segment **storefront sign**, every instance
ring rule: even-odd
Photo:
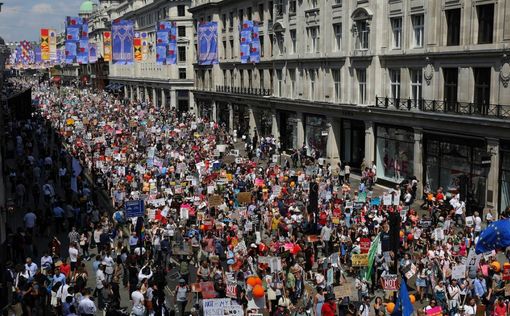
[[[389,275],[382,276],[382,286],[384,290],[389,291],[394,291],[398,290],[399,286],[398,277],[396,274],[387,274]]]
[[[363,267],[368,266],[368,254],[352,254],[351,259],[353,268],[354,267]]]

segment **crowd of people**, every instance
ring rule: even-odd
[[[6,270],[14,292],[12,315],[41,315],[49,305],[57,315],[93,315],[101,311],[121,313],[120,307],[128,305],[132,315],[210,315],[208,300],[230,298],[228,308],[258,315],[390,315],[395,307],[399,281],[411,291],[416,314],[452,315],[509,315],[503,270],[495,252],[476,257],[473,249],[482,228],[495,214],[467,214],[464,200],[457,191],[426,190],[422,206],[415,202],[419,184],[414,178],[404,186],[376,193],[377,168],[373,162],[362,166],[360,185],[354,185],[349,164],[340,162],[329,164],[321,159],[261,159],[278,153],[277,139],[260,138],[261,150],[247,159],[243,148],[256,150],[257,145],[239,146],[223,124],[187,113],[160,110],[147,101],[126,99],[105,92],[24,82],[32,86],[37,112],[31,120],[9,123],[7,156],[16,162],[8,173],[15,207],[26,210],[22,226],[8,235],[9,259]],[[51,236],[46,250],[34,246],[35,236]],[[129,303],[122,295],[123,287],[129,291]],[[33,200],[34,209],[27,208]]]

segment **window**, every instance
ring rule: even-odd
[[[184,26],[178,26],[178,36],[181,37],[186,37],[186,27]]]
[[[276,70],[277,84],[276,96],[282,97],[283,95],[283,90],[282,92],[283,86],[283,77],[281,68]]]
[[[369,37],[369,31],[368,24],[366,20],[361,20],[356,22],[357,38],[356,36],[357,46],[356,44],[357,49],[361,50],[365,50],[369,48],[369,41],[368,43]]]
[[[296,76],[296,70],[294,69],[289,69],[290,87],[289,96],[290,98],[294,98],[295,96]]]
[[[491,72],[491,68],[475,68],[474,71],[475,83],[474,98],[475,108],[483,114],[487,114],[488,105],[490,104],[490,90]]]
[[[310,100],[312,100],[315,98],[316,82],[316,70],[314,69],[310,69],[308,72],[310,84],[309,89],[309,93],[308,95]]]
[[[250,68],[248,71],[248,88],[252,89],[251,88],[253,87],[252,76],[252,71]]]
[[[270,1],[269,4],[268,8],[270,16],[269,19],[270,20],[272,21],[273,19],[273,10],[274,8],[273,1]]]
[[[390,72],[391,97],[394,99],[400,99],[400,69],[391,69]]]
[[[227,58],[227,41],[225,40],[222,41],[223,50],[223,54],[224,58]]]
[[[277,51],[278,55],[282,55],[283,54],[283,50],[284,42],[283,34],[279,33],[277,33],[276,37]]]
[[[487,4],[478,6],[477,5],[478,24],[478,44],[485,44],[492,43],[493,41],[494,14],[494,4]]]
[[[233,28],[234,22],[234,12],[232,11],[230,12],[229,13],[229,28]]]
[[[291,54],[295,54],[296,52],[296,30],[290,30],[291,47]]]
[[[263,21],[264,19],[264,3],[260,3],[258,6],[258,9],[259,21]]]
[[[334,0],[333,3],[334,5],[341,6],[342,4],[342,0]]]
[[[397,18],[393,18],[389,21],[391,21],[392,33],[393,34],[392,39],[392,46],[397,49],[401,48],[402,36],[402,19],[403,18],[399,17]]]
[[[318,4],[318,0],[308,0],[309,6],[310,9],[314,9],[317,8]]]
[[[249,7],[247,9],[247,18],[248,20],[252,20],[252,9],[253,8]]]
[[[264,69],[259,69],[259,86],[262,90],[263,89],[265,88],[264,77]]]
[[[186,47],[184,46],[178,46],[178,61],[181,62],[186,62]]]
[[[260,56],[263,57],[264,57],[264,37],[262,34],[259,38],[260,46]]]
[[[177,8],[178,12],[178,16],[180,17],[185,16],[185,5],[178,5]]]
[[[278,17],[282,17],[283,15],[283,0],[276,0],[275,9],[277,18]]]
[[[289,14],[295,14],[296,12],[296,0],[290,0],[289,3]]]
[[[230,56],[231,59],[234,58],[234,40],[230,39],[232,40],[229,40],[229,44]]]
[[[186,79],[186,68],[179,68],[179,79]]]
[[[234,84],[234,78],[233,74],[234,74],[233,70],[229,70],[229,85],[232,87]]]
[[[226,28],[226,23],[227,25],[226,18],[226,14],[222,14],[222,29],[225,30]]]
[[[334,51],[341,51],[342,37],[342,24],[340,23],[336,23],[338,24],[333,24],[334,42]]]
[[[311,27],[307,28],[308,40],[309,44],[308,47],[308,51],[309,53],[318,52],[319,46],[318,47],[319,31],[319,27],[317,26],[313,26],[315,27]]]
[[[456,106],[457,99],[458,85],[458,68],[443,68],[444,84],[444,99],[450,111]]]
[[[414,37],[414,41],[413,45],[415,48],[419,48],[423,47],[424,37],[424,15],[414,15],[411,17],[412,21]]]
[[[224,69],[223,72],[223,84],[224,86],[228,86],[228,83],[227,70]]]
[[[274,38],[274,34],[270,34],[269,37],[269,56],[273,56],[273,52]]]
[[[411,69],[410,71],[411,83],[411,97],[415,107],[419,107],[418,106],[419,103],[422,98],[422,70],[420,69]]]
[[[242,70],[239,70],[240,80],[240,87],[244,87],[244,70],[240,69]]]
[[[341,70],[339,69],[333,69],[331,70],[332,74],[333,83],[334,91],[334,99],[332,99],[336,102],[339,102],[341,99]]]
[[[244,18],[244,10],[242,9],[239,10],[238,18],[240,25],[243,22]]]
[[[366,69],[357,69],[356,74],[357,74],[358,86],[358,100],[359,104],[366,104],[367,92],[366,71]]]
[[[455,46],[460,45],[460,30],[461,12],[461,8],[457,9],[445,10],[446,15],[447,27],[447,46]]]

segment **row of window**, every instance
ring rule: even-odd
[[[166,7],[168,8],[163,8],[156,11],[148,14],[142,15],[137,19],[138,25],[140,27],[144,27],[148,25],[155,25],[158,21],[168,19],[170,16],[169,11],[171,8]],[[180,17],[184,17],[186,14],[186,6],[184,5],[178,5],[177,8],[177,16]]]

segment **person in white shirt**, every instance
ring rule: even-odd
[[[465,315],[470,315],[468,316],[476,315],[477,309],[476,301],[475,298],[471,298],[469,301],[469,303],[464,305],[464,311]]]
[[[112,278],[114,267],[114,259],[113,259],[111,254],[111,250],[110,250],[103,259],[103,261],[105,264],[105,270],[104,270],[106,277],[106,282],[109,283],[110,283]]]
[[[46,274],[46,269],[52,268],[51,267],[53,263],[53,258],[49,255],[47,250],[41,258],[41,265],[42,273],[45,274]]]
[[[138,274],[138,278],[139,282],[141,282],[145,279],[149,279],[153,276],[153,272],[152,271],[148,265],[144,265],[140,270]]]
[[[38,270],[38,268],[37,264],[33,263],[31,258],[29,257],[27,257],[25,267],[25,269],[28,273],[29,271],[29,276],[30,280],[34,277]]]
[[[366,296],[365,295],[363,303],[360,306],[358,315],[361,316],[369,316],[370,312],[370,297]]]
[[[145,315],[144,296],[141,292],[140,289],[141,289],[141,285],[139,285],[135,291],[131,294],[132,306],[132,314],[136,316],[141,316]]]
[[[104,307],[104,301],[103,290],[106,283],[106,277],[104,271],[105,267],[105,263],[103,261],[99,266],[98,270],[96,272],[96,288],[98,299],[98,306],[101,311]]]
[[[79,254],[78,248],[75,242],[72,242],[69,247],[68,251],[69,255],[71,270],[72,272],[76,271]]]
[[[478,212],[475,212],[474,215],[474,231],[476,236],[477,236],[481,233],[482,227],[482,221],[481,217],[480,217]]]
[[[94,302],[90,299],[91,292],[89,289],[85,289],[83,294],[85,294],[79,303],[78,308],[78,314],[82,316],[95,316],[97,309]]]

